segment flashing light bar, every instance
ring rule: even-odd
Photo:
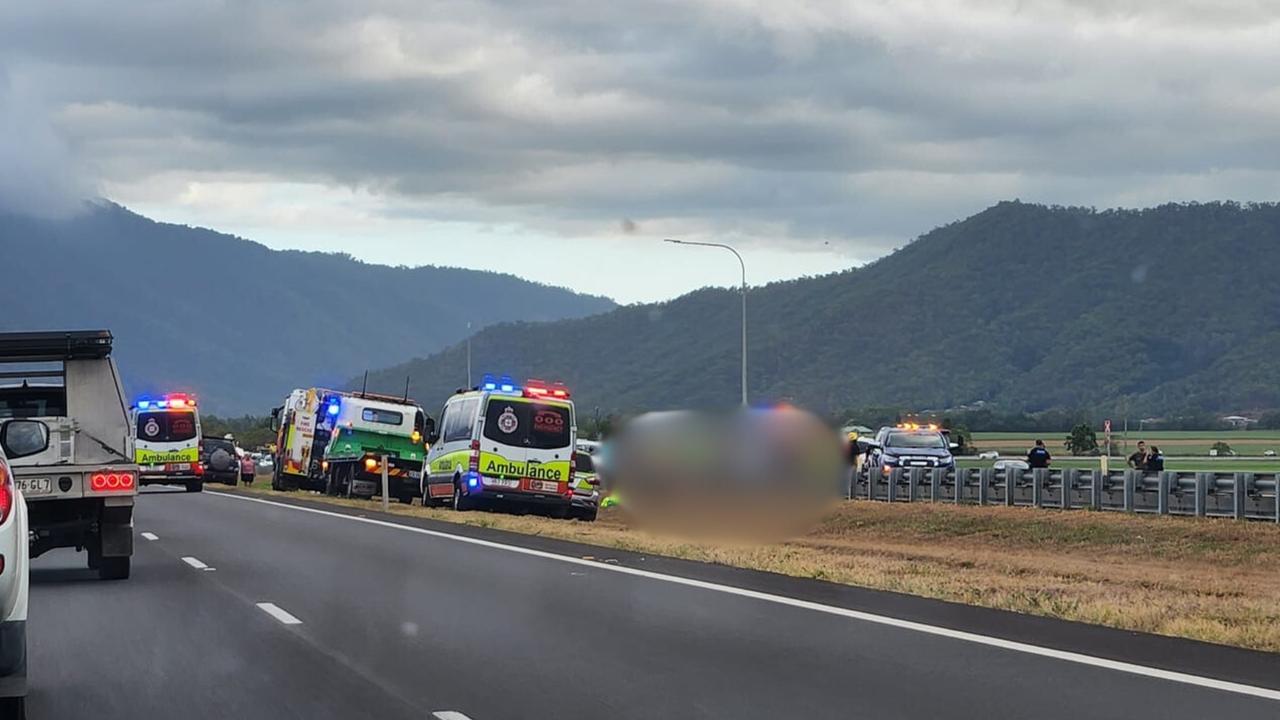
[[[197,404],[195,398],[184,394],[169,394],[160,399],[141,398],[136,401],[135,407],[140,410],[146,410],[154,408],[159,409],[184,409],[195,408]]]
[[[912,422],[913,423],[900,423],[897,425],[897,429],[910,430],[922,430],[937,431],[941,429],[937,424],[931,423],[924,425]]]
[[[485,374],[478,389],[486,391],[520,395],[533,398],[538,397],[561,399],[568,399],[572,396],[566,386],[562,383],[554,383],[549,385],[541,380],[529,379],[523,387],[515,383],[509,375],[503,375],[497,379],[491,374]]]

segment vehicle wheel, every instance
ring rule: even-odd
[[[398,497],[400,503],[408,505],[412,504],[414,499],[413,496],[407,495]]]
[[[126,579],[130,576],[131,564],[131,557],[110,557],[108,558],[101,558],[100,565],[98,569],[99,578],[103,580],[119,580]]]
[[[25,697],[8,697],[4,698],[0,698],[0,717],[15,720],[25,720]]]
[[[549,516],[555,519],[564,519],[568,518],[571,512],[571,506],[569,507],[557,507],[550,511]]]
[[[471,499],[462,493],[462,487],[460,482],[454,484],[453,505],[454,511],[466,511],[471,509],[472,505]]]
[[[339,471],[337,467],[333,468],[327,473],[325,490],[324,494],[327,496],[337,496],[337,475]]]
[[[586,522],[593,522],[597,520],[598,514],[598,506],[597,508],[593,508],[588,511],[583,511],[577,515],[577,519]]]
[[[186,483],[185,487],[185,491],[189,493],[202,491],[202,483],[197,481],[198,482],[190,482]]]

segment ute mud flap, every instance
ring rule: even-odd
[[[133,553],[133,542],[132,505],[126,506],[107,506],[103,508],[99,528],[101,538],[102,557],[130,557]]]

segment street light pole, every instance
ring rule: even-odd
[[[468,321],[467,326],[466,353],[467,367],[467,382],[466,387],[469,389],[473,387],[472,380],[472,356],[471,351],[472,323]]]
[[[687,245],[722,248],[732,252],[739,262],[741,270],[741,300],[742,310],[741,333],[741,401],[745,407],[748,403],[747,378],[747,287],[745,273],[745,263],[740,253],[734,248],[726,244],[680,240],[676,239],[664,239],[665,242],[683,245]]]

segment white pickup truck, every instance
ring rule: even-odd
[[[138,488],[138,474],[124,393],[116,364],[110,356],[113,337],[108,330],[89,331],[0,333],[0,419],[21,418],[38,421],[47,428],[48,447],[42,452],[10,461],[14,481],[27,501],[31,541],[30,554],[33,558],[53,548],[70,547],[87,551],[88,566],[103,579],[123,579],[129,577],[133,547],[133,507]]]

